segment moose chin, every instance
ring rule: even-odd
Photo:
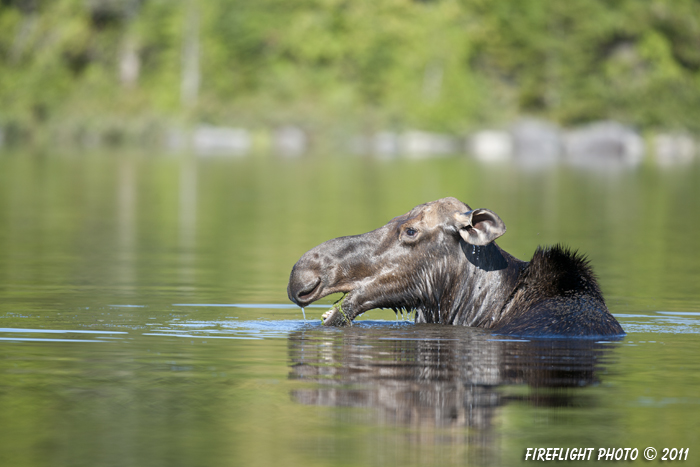
[[[364,234],[331,239],[306,252],[293,267],[288,286],[288,297],[297,305],[303,307],[327,295],[340,292],[346,294],[323,317],[323,324],[330,326],[351,325],[355,318],[370,309],[387,308],[397,311],[415,311],[415,322],[469,326],[489,329],[500,334],[539,337],[599,337],[621,336],[626,333],[608,310],[594,274],[585,257],[562,246],[538,247],[529,262],[519,260],[501,249],[494,241],[506,232],[505,224],[497,214],[487,209],[474,209],[454,198],[445,198],[418,206],[377,229]]]

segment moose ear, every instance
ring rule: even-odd
[[[486,245],[503,235],[506,231],[506,226],[499,216],[492,211],[485,209],[477,209],[464,213],[457,213],[453,216],[457,222],[457,226],[460,234],[464,241],[470,244],[480,246]]]

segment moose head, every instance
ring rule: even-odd
[[[293,267],[288,287],[289,298],[298,305],[303,307],[327,295],[340,292],[347,294],[342,301],[342,312],[347,323],[369,309],[382,308],[417,310],[417,321],[436,322],[449,322],[468,294],[483,299],[490,295],[485,288],[482,292],[464,290],[463,282],[470,269],[479,268],[487,277],[480,278],[474,285],[480,289],[484,280],[500,284],[503,280],[501,272],[508,269],[510,262],[517,267],[520,262],[498,248],[493,241],[505,233],[505,224],[498,215],[487,209],[474,209],[454,198],[445,198],[415,207],[408,213],[393,219],[382,227],[364,234],[337,238],[327,241],[305,253]],[[325,324],[334,324],[332,319],[326,316]],[[490,305],[493,300],[486,300],[482,305]]]

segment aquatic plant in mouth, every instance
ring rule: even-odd
[[[344,292],[343,296],[332,305],[331,309],[326,312],[322,316],[322,324],[325,326],[352,326],[352,320],[350,320],[345,312],[342,307],[342,303],[348,294]]]

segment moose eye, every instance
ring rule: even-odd
[[[418,233],[417,230],[416,230],[412,228],[407,228],[405,232],[407,236],[412,237],[413,237]]]

